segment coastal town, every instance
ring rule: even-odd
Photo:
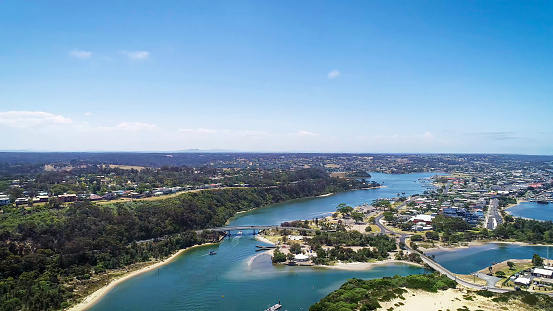
[[[109,223],[113,210],[128,216],[117,220],[119,226],[129,220],[135,223],[122,228],[133,235],[117,246],[126,255],[118,257],[105,251],[112,245],[100,239],[94,249],[81,240],[79,256],[96,260],[96,266],[89,265],[80,270],[69,270],[72,276],[60,276],[58,281],[73,289],[65,294],[73,298],[63,306],[82,310],[102,299],[104,293],[124,280],[177,260],[169,255],[198,244],[210,261],[226,260],[224,246],[239,243],[255,244],[256,254],[247,262],[254,267],[268,253],[274,265],[302,269],[322,268],[363,273],[377,269],[414,269],[418,271],[436,271],[469,291],[484,291],[497,295],[520,292],[553,294],[553,269],[549,260],[549,250],[540,245],[553,245],[553,228],[551,222],[525,219],[515,212],[520,206],[547,211],[552,197],[552,162],[526,156],[450,155],[290,155],[238,154],[223,160],[211,155],[209,162],[194,166],[140,166],[132,161],[101,163],[82,161],[32,164],[22,171],[21,164],[4,165],[4,178],[0,183],[1,213],[10,229],[4,230],[10,245],[20,245],[13,255],[22,257],[50,254],[20,237],[40,236],[33,225],[16,225],[21,221],[35,222],[37,215],[69,216],[86,225],[91,214],[103,215],[99,226]],[[442,254],[497,245],[530,245],[538,247],[504,259],[492,259],[473,269],[459,269],[443,263]],[[249,218],[247,210],[285,201],[284,206],[293,206],[296,198],[312,202],[302,214],[315,216],[274,222],[272,226],[232,226],[234,219]],[[190,220],[221,214],[200,225],[189,225]],[[20,230],[19,235],[7,234],[12,230]],[[276,213],[271,219],[284,219]],[[79,258],[68,252],[66,258]],[[73,228],[74,220],[65,224]]]

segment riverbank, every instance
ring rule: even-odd
[[[198,245],[179,250],[174,254],[162,261],[153,264],[135,271],[128,272],[121,276],[112,280],[106,285],[97,290],[86,297],[79,303],[66,310],[68,311],[84,311],[90,308],[95,304],[110,291],[118,285],[134,277],[144,273],[150,271],[157,269],[169,263],[185,252],[194,248],[209,245],[217,243],[206,243]]]
[[[521,303],[505,302],[495,301],[491,298],[482,296],[477,294],[473,291],[460,289],[450,289],[443,291],[439,291],[435,293],[426,291],[407,289],[407,293],[403,294],[403,298],[398,298],[385,302],[380,302],[381,307],[377,310],[388,310],[392,309],[396,311],[413,311],[446,310],[483,310],[488,311],[503,310],[527,310],[528,305]]]
[[[414,266],[419,267],[425,267],[417,263],[412,262],[404,260],[387,259],[387,260],[378,261],[374,262],[363,262],[341,263],[337,263],[334,265],[316,265],[312,267],[318,267],[332,269],[344,270],[351,271],[355,271],[370,270],[376,266],[383,265],[388,265],[405,264]]]
[[[525,242],[513,241],[499,241],[491,240],[489,241],[472,241],[467,243],[467,245],[459,245],[461,246],[456,245],[446,246],[440,245],[430,248],[419,247],[422,251],[431,253],[435,251],[454,251],[460,249],[466,249],[472,247],[480,246],[490,244],[507,244],[525,246],[553,246],[553,245],[543,244],[533,244]]]
[[[503,208],[504,211],[506,211],[511,208],[519,205],[522,203],[525,203],[530,201],[524,200],[517,200],[517,203],[515,204],[511,204]]]

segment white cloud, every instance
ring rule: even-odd
[[[88,51],[80,50],[74,50],[69,53],[70,56],[80,59],[88,59],[92,56],[92,52]]]
[[[49,125],[64,124],[73,124],[73,121],[60,115],[55,115],[51,113],[40,111],[8,111],[6,112],[0,112],[0,125],[4,125],[15,128],[29,128],[39,126]]]
[[[340,71],[337,70],[333,70],[331,71],[327,74],[327,78],[329,79],[333,79],[339,77],[341,75]]]
[[[154,124],[145,123],[139,122],[122,122],[113,127],[100,127],[97,129],[104,131],[115,131],[119,130],[130,131],[151,130],[156,130],[157,126]]]
[[[149,56],[150,53],[147,51],[119,51],[119,53],[128,57],[129,59],[134,60],[146,60]]]
[[[296,135],[302,137],[313,137],[320,136],[319,134],[303,130],[301,130],[297,132]]]
[[[89,116],[93,114],[89,112],[87,112],[86,111],[85,116]]]
[[[178,131],[183,133],[200,134],[212,134],[219,133],[219,131],[217,130],[211,129],[200,128],[196,129],[179,129]]]
[[[152,124],[137,122],[122,122],[117,125],[118,130],[119,129],[128,130],[138,130],[151,129],[155,129],[157,125]]]

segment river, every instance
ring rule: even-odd
[[[549,221],[553,220],[553,204],[542,204],[535,202],[522,202],[517,205],[507,209],[506,211],[514,217],[520,217],[539,220],[544,221]]]
[[[546,259],[548,255],[547,246],[524,245],[501,243],[489,243],[483,245],[473,246],[466,248],[449,249],[428,251],[424,254],[431,255],[435,255],[435,261],[452,272],[460,274],[469,274],[488,267],[494,262],[498,263],[510,259],[531,259],[533,254],[537,254]],[[553,253],[549,253],[549,258],[551,258]],[[549,251],[553,251],[552,247]]]
[[[268,255],[255,253],[255,244],[263,244],[253,237],[249,231],[246,235],[227,238],[217,245],[208,245],[190,249],[168,264],[155,271],[144,273],[118,285],[89,310],[262,310],[280,300],[286,310],[305,310],[342,284],[348,279],[353,277],[366,279],[379,278],[384,276],[405,275],[423,273],[425,269],[403,264],[381,265],[367,271],[349,271],[323,268],[303,267],[273,266]],[[376,198],[395,197],[397,193],[409,195],[425,191],[418,179],[431,177],[434,173],[423,173],[395,175],[372,173],[372,180],[385,184],[383,188],[350,191],[322,197],[296,200],[270,206],[239,214],[228,223],[232,225],[270,225],[279,224],[285,221],[325,216],[335,211],[338,204],[345,203],[352,206],[364,203],[370,203]],[[218,253],[213,256],[207,255],[212,249]]]

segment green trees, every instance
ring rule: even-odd
[[[534,254],[532,258],[532,264],[535,266],[543,266],[543,258],[537,254]]]
[[[513,270],[515,265],[515,263],[511,261],[508,261],[507,264],[510,270]]]
[[[279,250],[280,249],[275,249],[273,253],[272,262],[275,263],[285,262],[286,260],[286,255]]]
[[[433,240],[439,240],[439,234],[437,232],[429,231],[425,233],[425,235],[426,239]]]
[[[289,248],[291,253],[296,254],[302,253],[301,252],[301,247],[299,243],[292,243]]]
[[[63,302],[68,302],[75,296],[67,280],[94,278],[94,273],[101,273],[107,269],[121,268],[139,262],[163,258],[180,249],[206,241],[216,241],[219,236],[207,232],[196,234],[196,230],[221,226],[237,212],[287,200],[349,189],[361,185],[354,182],[328,178],[311,180],[301,180],[296,183],[267,188],[250,188],[230,189],[185,193],[179,196],[157,201],[139,201],[100,206],[87,202],[77,202],[64,207],[49,201],[50,207],[60,207],[55,209],[37,207],[30,210],[22,209],[6,209],[0,216],[0,290],[1,310],[59,310]],[[276,256],[280,261],[283,256]]]
[[[354,211],[354,212],[351,213],[351,217],[357,222],[361,222],[363,220],[364,216],[362,213]]]
[[[389,200],[378,200],[380,201],[376,201],[371,204],[375,207],[382,208],[383,210],[387,210],[391,208],[392,206]]]
[[[423,239],[423,237],[422,236],[418,234],[415,234],[411,236],[411,241],[422,241]]]
[[[346,203],[342,203],[338,205],[337,210],[339,212],[345,215],[349,215],[353,210],[353,208],[352,207],[345,204]]]
[[[350,279],[337,290],[331,293],[309,308],[310,311],[337,310],[343,311],[352,310],[375,310],[381,307],[378,301],[389,301],[396,298],[402,297],[406,291],[402,288],[407,288],[434,292],[456,287],[456,283],[445,276],[437,273],[422,275],[410,275],[405,277],[401,277],[397,275],[391,278],[386,278],[371,280]]]

